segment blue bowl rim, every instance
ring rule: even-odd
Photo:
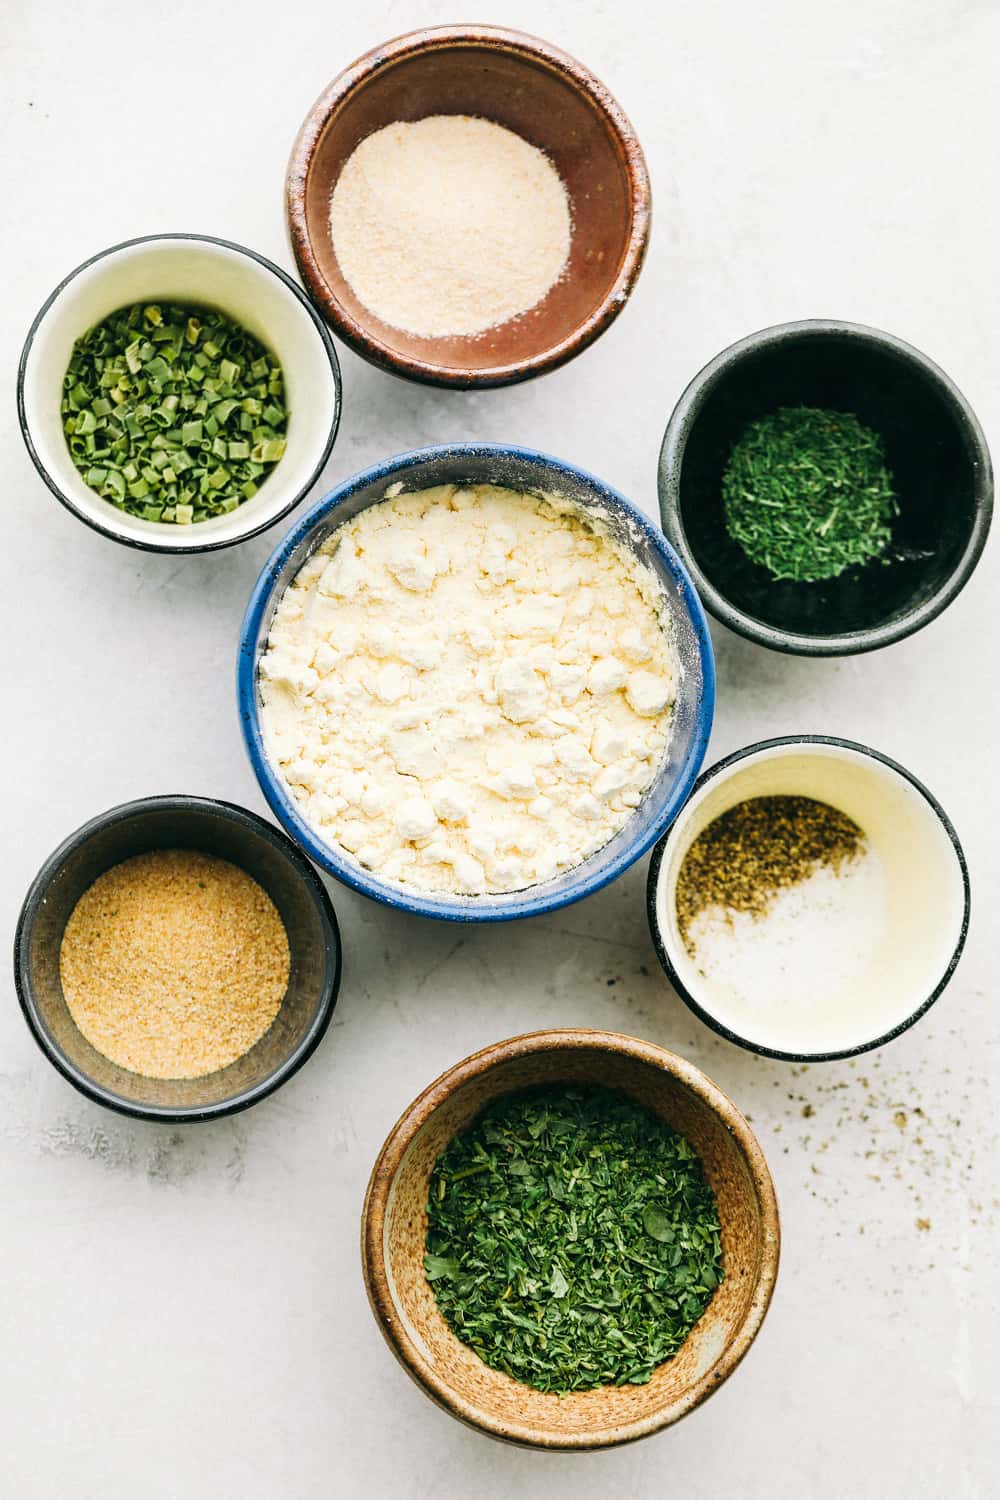
[[[657,899],[660,873],[670,836],[665,835],[653,852],[647,875],[646,906],[650,934],[659,961],[670,984],[692,1012],[717,1035],[751,1053],[776,1060],[803,1063],[836,1061],[853,1058],[884,1046],[915,1025],[935,1003],[950,982],[966,945],[971,913],[971,883],[964,850],[954,826],[938,800],[920,780],[902,764],[877,749],[860,742],[838,736],[817,734],[794,734],[761,740],[737,749],[702,772],[692,790],[692,797],[715,778],[754,754],[787,746],[827,746],[852,751],[878,762],[901,776],[928,804],[940,822],[954,850],[963,883],[963,915],[959,934],[945,970],[929,995],[920,1002],[908,1016],[877,1038],[839,1050],[802,1053],[763,1046],[732,1030],[703,1007],[678,974],[667,949],[657,911]]]
[[[713,721],[715,701],[715,667],[707,619],[695,589],[676,552],[656,525],[623,495],[587,471],[536,449],[497,443],[454,443],[428,446],[398,454],[349,477],[312,505],[297,521],[268,559],[254,585],[241,627],[237,664],[237,698],[245,746],[263,795],[277,820],[319,866],[359,893],[411,914],[464,922],[488,922],[512,920],[554,911],[591,895],[613,881],[661,838],[688,796],[704,758]],[[256,680],[256,639],[278,575],[293,552],[321,520],[361,489],[374,482],[391,483],[406,472],[436,458],[480,458],[485,455],[543,464],[548,471],[581,482],[627,515],[661,557],[676,582],[696,633],[703,688],[692,745],[670,795],[648,831],[625,848],[607,869],[558,894],[531,894],[531,886],[520,900],[496,906],[492,897],[440,897],[420,894],[380,880],[321,841],[298,812],[269,763],[260,728]]]
[[[72,515],[99,534],[116,543],[140,551],[181,556],[217,551],[243,543],[280,523],[303,500],[318,479],[331,454],[339,429],[343,404],[343,383],[338,355],[331,334],[310,299],[288,273],[263,254],[243,244],[215,235],[178,231],[168,231],[138,236],[116,243],[92,254],[65,275],[44,301],[32,321],[19,358],[16,387],[17,414],[22,439],[36,471],[50,492]],[[307,480],[273,518],[247,529],[232,537],[179,549],[167,543],[124,536],[83,512],[59,485],[43,463],[32,436],[24,396],[28,359],[40,326],[58,297],[71,282],[93,265],[121,251],[152,242],[183,241],[215,245],[239,253],[273,275],[295,297],[309,317],[322,344],[329,365],[335,397],[335,409],[323,451]]]
[[[298,1072],[315,1051],[329,1027],[337,1002],[342,978],[343,949],[335,911],[321,879],[288,836],[255,813],[235,803],[188,793],[154,795],[119,804],[89,819],[63,839],[44,861],[28,888],[19,913],[13,947],[15,989],[24,1018],[36,1044],[56,1070],[85,1097],[124,1116],[156,1122],[184,1124],[212,1120],[243,1111],[274,1092]],[[305,886],[320,919],[327,951],[332,954],[332,969],[311,1024],[297,1047],[262,1081],[214,1104],[185,1106],[148,1105],[129,1100],[98,1083],[71,1062],[40,1021],[27,969],[25,947],[30,923],[67,856],[105,828],[154,811],[171,809],[200,813],[209,818],[236,823],[265,839],[287,862]]]

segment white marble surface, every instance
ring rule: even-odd
[[[998,867],[995,543],[967,591],[925,634],[873,657],[820,662],[780,658],[716,630],[721,695],[710,757],[773,732],[831,731],[866,740],[904,761],[939,794],[965,841],[975,887],[973,932],[957,977],[929,1018],[893,1046],[858,1063],[798,1069],[761,1060],[713,1039],[661,980],[645,928],[641,867],[586,905],[512,930],[466,930],[409,920],[334,889],[346,943],[345,980],[334,1026],[318,1054],[286,1089],[245,1116],[184,1132],[130,1123],[84,1102],[44,1062],[25,1030],[8,977],[0,1010],[0,1490],[14,1500],[390,1497],[719,1497],[766,1500],[984,1500],[998,1493],[996,1019],[993,973]],[[773,321],[816,314],[873,322],[916,342],[953,374],[997,439],[1000,216],[994,89],[1000,13],[994,0],[707,0],[523,1],[476,14],[536,31],[590,62],[623,101],[647,147],[656,204],[652,251],[632,305],[597,347],[554,377],[516,389],[468,396],[397,383],[342,352],[346,413],[325,480],[332,483],[380,456],[434,440],[478,438],[532,443],[597,471],[654,513],[656,455],[666,417],[687,378],[732,338]],[[91,252],[131,235],[174,227],[231,236],[289,264],[280,209],[284,158],[304,110],[339,67],[386,36],[454,16],[441,0],[347,6],[310,0],[71,5],[35,0],[5,10],[2,177],[6,219],[2,340],[9,401],[4,429],[4,943],[34,869],[65,832],[108,805],[144,793],[189,789],[263,807],[240,744],[233,698],[233,656],[240,611],[276,533],[226,553],[180,560],[131,553],[86,530],[51,499],[30,467],[12,419],[15,360],[32,314],[60,276]],[[784,1214],[785,1256],[773,1308],[755,1349],[721,1393],[673,1431],[618,1453],[551,1457],[495,1446],[437,1411],[397,1368],[371,1321],[359,1276],[356,1224],[369,1164],[395,1115],[440,1070],[479,1045],[532,1027],[577,1023],[628,1030],[675,1048],[706,1068],[755,1121],[777,1179]]]

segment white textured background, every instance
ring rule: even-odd
[[[661,979],[645,927],[642,867],[584,906],[514,929],[466,930],[410,920],[334,889],[346,943],[345,980],[334,1025],[318,1054],[290,1085],[247,1115],[183,1131],[131,1123],[88,1104],[55,1074],[30,1041],[7,977],[0,1007],[0,1493],[14,1500],[258,1500],[675,1497],[691,1500],[985,1500],[1000,1493],[997,1283],[996,905],[998,896],[996,543],[965,593],[925,634],[873,657],[819,662],[773,656],[717,629],[720,700],[710,759],[765,734],[825,730],[863,739],[902,760],[938,794],[964,838],[973,878],[974,928],[956,980],[927,1019],[892,1047],[856,1063],[799,1068],[759,1060],[718,1040],[693,1019]],[[487,439],[535,444],[598,472],[654,514],[656,453],[668,414],[687,379],[724,344],[766,323],[812,315],[872,322],[916,343],[951,372],[996,440],[1000,427],[996,342],[1000,319],[1000,197],[995,108],[1000,9],[995,0],[536,1],[476,9],[476,18],[532,29],[587,61],[621,99],[647,150],[656,200],[651,252],[632,305],[600,343],[567,369],[525,387],[468,396],[394,382],[343,351],[345,418],[325,479],[330,483],[385,455],[435,440]],[[64,273],[94,251],[133,235],[175,228],[228,235],[288,265],[280,196],[286,154],[303,113],[331,76],[368,46],[418,25],[462,18],[454,3],[149,0],[4,0],[0,109],[5,252],[0,333],[8,394],[3,436],[4,943],[36,866],[67,832],[100,809],[141,794],[188,789],[264,808],[240,745],[232,686],[236,631],[252,581],[279,533],[207,558],[142,557],[94,535],[54,503],[29,464],[12,419],[16,357],[33,312]],[[551,1457],[495,1446],[436,1410],[397,1368],[370,1319],[358,1270],[357,1217],[372,1157],[401,1108],[439,1071],[479,1045],[528,1028],[578,1023],[632,1031],[676,1049],[706,1068],[754,1120],[777,1179],[784,1219],[784,1263],[771,1313],[747,1362],[710,1403],[669,1433],[616,1453]]]

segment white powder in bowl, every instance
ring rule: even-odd
[[[489,121],[456,114],[388,125],[362,140],[344,165],[331,196],[330,223],[334,249],[343,275],[367,310],[393,327],[423,337],[475,335],[520,315],[540,302],[563,273],[569,252],[571,221],[567,192],[553,164],[544,153],[513,132]]]
[[[635,557],[570,504],[482,484],[393,495],[342,525],[305,563],[275,611],[260,671],[262,725],[269,753],[300,812],[322,839],[389,881],[429,891],[470,895],[516,890],[553,879],[600,849],[628,822],[658,772],[671,734],[677,669],[661,587]]]
[[[792,1016],[797,1027],[808,1029],[811,1019],[824,1026],[831,1006],[842,1005],[854,986],[861,985],[883,938],[886,905],[885,876],[878,854],[866,845],[857,855],[845,861],[839,870],[820,865],[807,879],[776,892],[764,915],[709,906],[692,919],[688,933],[696,968],[718,993],[726,996],[728,1022],[746,1027],[752,1035],[785,1025]]]

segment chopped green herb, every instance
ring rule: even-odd
[[[622,1094],[598,1087],[563,1085],[503,1096],[443,1150],[433,1171],[429,1194],[425,1270],[441,1311],[455,1334],[488,1364],[537,1389],[559,1393],[649,1381],[656,1366],[673,1356],[705,1309],[723,1275],[719,1221],[714,1195],[692,1146],[660,1118]]]
[[[727,531],[752,561],[766,568],[775,580],[817,581],[836,577],[853,565],[862,564],[883,553],[891,538],[890,521],[899,509],[881,437],[851,414],[806,407],[783,408],[749,425],[733,449],[721,483]]]
[[[120,509],[144,519],[190,524],[229,512],[251,497],[285,452],[288,414],[284,405],[282,371],[276,360],[256,339],[216,310],[137,304],[115,312],[76,341],[64,382],[61,410],[69,453],[88,486]]]

